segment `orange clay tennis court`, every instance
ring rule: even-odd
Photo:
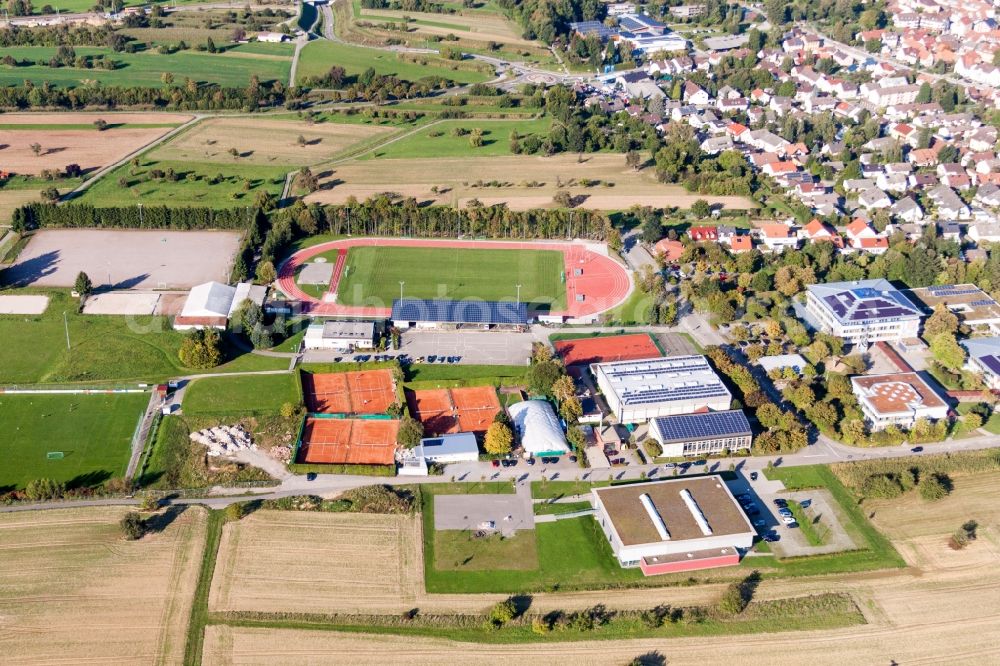
[[[303,391],[308,410],[312,413],[355,414],[383,414],[397,401],[392,372],[386,369],[366,371],[354,371],[339,373],[302,373]]]
[[[316,464],[357,464],[388,465],[393,464],[399,425],[397,420],[325,419],[307,418],[303,432],[302,441],[298,456],[299,463]]]
[[[446,389],[436,389],[407,391],[407,400],[411,414],[422,422],[426,435],[440,435],[458,432],[485,432],[501,408],[494,388],[489,386]]]
[[[658,358],[663,355],[648,334],[631,334],[628,335],[585,338],[555,341],[554,345],[557,353],[563,360],[566,366],[597,363],[645,359],[650,358]]]

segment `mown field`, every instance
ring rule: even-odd
[[[365,159],[438,158],[473,157],[511,155],[509,137],[514,130],[522,137],[530,134],[545,135],[551,125],[550,117],[528,120],[445,120],[433,123],[429,126],[407,136],[368,155]],[[469,138],[474,131],[481,132],[482,144],[474,147]]]
[[[186,389],[182,406],[185,414],[193,416],[208,415],[254,413],[278,413],[284,403],[301,404],[301,390],[296,373],[283,374],[228,377],[212,377],[196,380]]]
[[[287,83],[291,65],[291,56],[277,58],[271,55],[256,55],[256,49],[242,50],[238,47],[224,53],[211,54],[194,51],[183,51],[171,54],[145,53],[116,53],[109,48],[74,46],[77,56],[107,57],[118,63],[117,69],[111,70],[66,67],[52,68],[44,65],[16,66],[0,66],[0,85],[20,85],[27,79],[36,83],[47,82],[56,87],[76,87],[95,82],[111,86],[136,86],[159,87],[166,85],[162,79],[163,73],[172,73],[175,83],[182,83],[186,77],[201,83],[213,83],[225,86],[245,87],[253,74],[263,81],[279,80]],[[4,49],[4,54],[19,60],[47,63],[56,53],[56,47],[15,47]]]
[[[110,478],[124,476],[129,458],[131,438],[149,400],[148,393],[108,395],[0,395],[0,462],[0,491],[21,489],[33,479],[50,478],[64,483],[69,487],[87,487],[99,485]],[[63,459],[47,459],[48,452],[63,452]]]
[[[0,550],[4,564],[0,571],[0,611],[4,628],[0,641],[5,663],[182,663],[187,630],[206,533],[206,511],[198,506],[170,511],[153,520],[155,532],[138,541],[124,542],[118,524],[127,507],[97,507],[0,514]]]
[[[565,308],[565,286],[562,281],[563,257],[562,252],[543,250],[465,250],[458,252],[449,248],[371,247],[350,248],[344,274],[338,288],[338,302],[349,305],[390,304],[399,297],[401,281],[405,282],[404,295],[410,298],[433,298],[499,300],[513,300],[517,295],[517,285],[521,284],[520,301],[531,304],[551,304],[555,308]]]
[[[341,44],[325,40],[315,40],[301,50],[297,74],[300,80],[310,76],[324,76],[334,64],[344,68],[348,76],[358,76],[371,67],[379,75],[394,75],[403,80],[416,81],[429,76],[440,76],[461,84],[481,82],[492,78],[489,73],[431,55],[421,57],[419,61],[413,62],[391,52]]]

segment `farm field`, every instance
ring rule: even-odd
[[[130,441],[149,400],[148,393],[108,395],[28,395],[0,394],[0,430],[4,435],[0,440],[0,491],[22,488],[33,479],[50,478],[64,483],[70,487],[87,487],[99,485],[110,478],[123,476],[130,456]],[[64,458],[57,460],[47,460],[47,452],[63,452]]]
[[[265,612],[401,612],[413,607],[422,591],[419,551],[420,527],[419,518],[397,515],[271,511],[259,511],[237,523],[228,523],[224,528],[210,595],[209,607],[211,611],[246,610]]]
[[[306,201],[326,204],[345,203],[352,195],[360,200],[388,191],[434,204],[464,206],[474,198],[486,205],[505,203],[514,211],[553,206],[553,196],[560,190],[568,192],[579,200],[578,207],[599,210],[624,210],[639,202],[649,206],[689,208],[698,198],[733,209],[757,208],[753,201],[739,196],[709,196],[690,193],[680,185],[667,185],[657,182],[653,169],[649,168],[636,172],[626,166],[622,154],[588,154],[583,163],[578,163],[576,155],[560,154],[549,157],[525,156],[457,157],[359,160],[334,166],[321,182],[321,189],[307,196]],[[582,180],[600,183],[591,187],[581,186]]]
[[[64,170],[68,164],[78,164],[84,173],[89,173],[125,157],[167,133],[171,129],[191,118],[176,114],[107,114],[43,114],[38,118],[31,118],[29,114],[12,114],[0,118],[0,153],[5,169],[13,173],[37,175],[44,170]],[[98,131],[92,124],[99,118],[108,122],[109,129]]]
[[[770,662],[780,653],[782,663],[827,666],[858,663],[877,663],[889,657],[898,663],[977,664],[1000,659],[995,629],[1000,616],[1000,575],[994,563],[999,553],[996,512],[982,509],[997,481],[997,474],[957,476],[954,494],[932,506],[942,508],[942,519],[928,519],[927,504],[915,496],[872,504],[876,521],[894,535],[894,544],[907,558],[910,569],[858,574],[780,579],[766,577],[757,589],[755,599],[777,599],[836,591],[852,595],[867,624],[851,626],[818,623],[802,632],[781,631],[785,623],[773,623],[748,635],[733,635],[712,643],[713,659],[735,663]],[[641,655],[668,655],[670,664],[703,665],[709,626],[683,628],[695,635],[680,638],[620,639],[595,632],[595,640],[574,640],[574,636],[556,635],[554,644],[474,643],[415,635],[391,635],[391,628],[380,632],[312,631],[300,628],[212,626],[208,630],[204,655],[213,663],[255,662],[267,657],[276,641],[287,647],[282,655],[287,664],[310,663],[334,658],[358,663],[431,664],[457,660],[463,663],[586,664],[619,664]],[[600,592],[600,601],[615,609],[623,596],[636,603],[681,605],[707,602],[722,591],[719,585]],[[948,535],[969,518],[980,519],[979,538],[962,551],[952,551],[946,544]],[[543,594],[533,596],[531,611],[544,612],[551,607],[571,608],[578,603],[573,593]],[[454,599],[458,595],[429,595],[430,599]]]
[[[404,80],[416,81],[429,76],[440,76],[461,84],[481,82],[492,78],[489,73],[457,64],[432,55],[420,58],[425,64],[405,60],[396,54],[389,52],[346,45],[325,40],[315,40],[301,50],[297,74],[300,80],[310,76],[324,76],[334,64],[344,68],[348,76],[358,76],[370,67],[379,75],[394,75]]]
[[[7,663],[64,663],[68,661],[98,663],[180,663],[183,658],[186,634],[206,533],[206,511],[197,507],[189,507],[167,519],[159,519],[162,529],[135,542],[124,542],[117,523],[127,510],[123,507],[99,507],[0,514],[0,548],[5,566],[0,571],[0,608],[4,628],[0,645]]]
[[[270,55],[258,55],[248,52],[210,54],[196,51],[183,51],[172,54],[144,53],[117,53],[108,48],[79,46],[73,48],[78,56],[106,57],[120,64],[117,69],[111,70],[68,67],[51,68],[46,65],[35,65],[12,67],[0,66],[0,85],[21,85],[26,79],[39,84],[43,81],[57,87],[78,87],[94,81],[110,86],[132,86],[161,87],[166,85],[160,78],[165,71],[175,74],[175,83],[183,83],[185,76],[197,82],[218,84],[223,86],[246,87],[252,75],[257,75],[261,81],[279,80],[287,83],[292,58],[275,58]],[[3,53],[19,60],[47,63],[56,53],[56,47],[28,47],[5,48]]]
[[[212,377],[200,379],[192,382],[185,392],[183,406],[184,413],[191,416],[220,414],[225,415],[248,413],[270,413],[277,414],[283,403],[300,404],[302,399],[297,375],[293,373],[282,374],[229,377]]]
[[[258,164],[230,157],[230,164],[205,162],[197,159],[189,161],[177,161],[142,159],[138,168],[126,163],[103,177],[74,201],[101,206],[127,206],[141,203],[145,205],[204,206],[223,208],[251,205],[259,191],[280,196],[286,175],[290,170],[287,166]],[[172,169],[177,175],[177,181],[172,181],[165,177],[152,178],[154,169],[166,174]]]
[[[18,189],[0,188],[0,224],[7,224],[11,222],[13,213],[15,209],[24,204],[39,200],[40,196],[40,189],[36,188],[26,189]]]
[[[530,304],[552,304],[553,309],[565,308],[565,286],[561,279],[564,263],[562,252],[543,250],[470,250],[458,252],[448,248],[420,248],[363,246],[351,248],[348,253],[344,276],[338,286],[338,304],[353,305],[390,304],[399,297],[399,282],[405,281],[405,296],[411,298],[433,298],[499,300],[510,300],[517,296],[517,285],[521,284],[520,301]]]
[[[262,118],[214,118],[203,122],[153,150],[145,157],[149,160],[224,164],[227,168],[235,162],[229,150],[236,148],[241,154],[239,164],[296,166],[312,165],[332,157],[337,153],[358,142],[392,133],[394,128],[373,125],[341,124],[334,122],[312,124],[296,120],[274,120]],[[299,136],[305,140],[304,146],[298,143]]]
[[[510,46],[522,47],[537,45],[537,43],[523,38],[517,26],[500,13],[492,10],[462,10],[456,14],[361,8],[360,0],[352,0],[353,17],[357,20],[369,22],[396,22],[405,17],[411,19],[408,23],[411,36],[446,36],[453,33],[461,39],[485,42],[496,42]]]
[[[67,291],[45,291],[50,297],[50,304],[45,314],[28,318],[22,316],[0,315],[0,339],[6,344],[0,345],[0,383],[11,384],[46,382],[155,381],[191,372],[180,364],[177,354],[184,334],[173,330],[167,317],[155,316],[133,318],[84,315],[76,312],[76,299],[71,299]],[[287,369],[287,358],[276,359],[243,353],[211,372],[229,372],[242,370]],[[66,350],[63,315],[65,310],[72,344],[72,352]],[[24,349],[31,349],[33,353],[25,354]]]

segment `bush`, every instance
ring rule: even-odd
[[[942,499],[950,493],[950,481],[945,475],[937,474],[931,474],[921,480],[918,487],[921,497],[927,501],[937,501]]]
[[[969,543],[977,538],[978,523],[974,520],[970,520],[963,524],[960,529],[953,534],[949,541],[949,545],[952,549],[957,550],[965,548]]]
[[[513,599],[509,598],[494,605],[489,614],[488,621],[493,627],[498,628],[511,621],[517,616],[517,608]]]
[[[61,498],[66,490],[64,484],[48,478],[42,478],[33,480],[27,484],[24,494],[27,499],[33,501],[46,501]]]
[[[410,513],[415,506],[413,493],[406,489],[380,485],[374,485],[348,490],[341,495],[341,499],[351,502],[351,511],[364,513],[401,514]]]
[[[245,503],[238,502],[228,505],[225,509],[225,519],[228,521],[238,521],[247,515],[247,508]]]
[[[139,514],[135,512],[129,512],[120,520],[119,524],[123,537],[127,540],[132,541],[137,540],[142,538],[146,532],[147,527],[145,522]]]
[[[731,583],[726,589],[717,606],[718,611],[724,616],[734,616],[744,611],[752,599],[755,590],[760,580],[760,572],[754,571],[744,579]]]
[[[865,479],[860,488],[862,494],[867,498],[886,499],[891,499],[899,497],[903,494],[903,488],[899,481],[895,475],[883,474],[874,474]]]

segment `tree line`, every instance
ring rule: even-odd
[[[278,106],[287,102],[293,104],[299,93],[294,89],[287,90],[280,81],[262,82],[254,77],[246,88],[225,87],[214,84],[199,83],[189,79],[180,84],[161,87],[91,85],[69,88],[56,88],[48,81],[36,86],[31,80],[15,86],[0,86],[0,109],[32,109],[55,108],[76,110],[91,107],[110,109],[128,107],[188,110],[202,109],[215,110],[237,110],[252,111],[262,107]]]
[[[40,203],[30,203],[15,209],[12,218],[12,229],[19,233],[45,228],[101,228],[201,230],[210,229],[246,229],[259,220],[257,210],[249,208],[214,209],[205,207],[186,207],[178,208],[163,206],[96,207],[88,204],[71,204],[56,206]]]

